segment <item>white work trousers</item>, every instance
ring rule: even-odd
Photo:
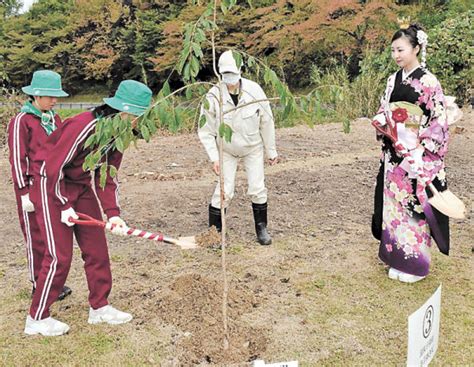
[[[250,197],[252,202],[256,204],[263,204],[267,202],[267,190],[264,181],[264,151],[263,146],[261,146],[242,157],[247,177],[248,185],[247,193]],[[238,162],[240,158],[230,154],[224,151],[223,158],[223,164],[224,186],[225,198],[224,207],[228,207],[233,197],[235,188],[235,180]],[[220,184],[218,181],[211,201],[211,205],[216,208],[220,208]]]

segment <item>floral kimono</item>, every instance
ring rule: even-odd
[[[420,276],[425,276],[429,273],[431,240],[432,236],[442,253],[449,255],[449,219],[429,204],[428,200],[432,195],[425,180],[420,179],[420,171],[440,191],[446,190],[447,186],[444,162],[448,140],[448,127],[445,109],[445,98],[441,87],[437,79],[425,69],[418,67],[406,76],[401,70],[389,77],[385,93],[382,98],[379,113],[374,119],[382,125],[387,124],[393,126],[398,136],[398,140],[410,153],[411,162],[396,149],[393,142],[385,136],[379,135],[383,143],[379,173],[377,177],[372,224],[372,234],[380,241],[379,254],[380,259],[389,266],[404,273]]]

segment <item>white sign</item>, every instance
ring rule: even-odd
[[[435,354],[438,346],[441,306],[441,284],[433,295],[428,300],[428,301],[408,318],[408,346],[407,367],[419,366],[423,367],[428,366]]]
[[[265,364],[264,360],[255,360],[253,363],[253,367],[298,367],[298,361],[280,362],[279,363]]]

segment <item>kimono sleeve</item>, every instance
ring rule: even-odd
[[[442,88],[437,79],[432,74],[426,74],[421,80],[424,92],[420,98],[420,102],[424,103],[429,113],[425,121],[421,125],[419,131],[419,142],[423,150],[423,170],[425,175],[432,181],[437,174],[444,166],[443,162],[448,146],[448,139],[449,139],[447,118],[445,108],[445,100]]]

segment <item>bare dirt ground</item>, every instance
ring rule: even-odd
[[[117,327],[87,324],[87,289],[80,254],[77,248],[67,284],[73,288],[73,295],[52,307],[52,315],[72,326],[69,335],[57,338],[26,337],[22,332],[29,305],[30,284],[27,280],[26,255],[16,215],[6,151],[0,159],[2,245],[0,249],[0,364],[5,365],[158,365],[166,366],[219,365],[245,366],[257,358],[270,362],[297,360],[304,366],[325,365],[404,365],[406,358],[408,316],[425,302],[441,282],[443,286],[440,345],[433,365],[474,365],[473,262],[473,160],[474,120],[472,112],[467,112],[452,136],[447,162],[450,189],[463,199],[470,212],[467,220],[452,222],[452,253],[448,258],[433,248],[432,272],[426,280],[410,286],[388,279],[384,267],[377,258],[378,242],[371,237],[370,226],[374,182],[378,166],[379,146],[367,121],[354,121],[351,133],[346,135],[338,124],[277,130],[277,141],[282,163],[266,169],[266,180],[269,191],[269,217],[274,243],[267,248],[256,244],[250,200],[246,196],[245,174],[239,171],[235,198],[228,213],[229,223],[228,275],[230,280],[229,309],[230,348],[225,353],[222,348],[222,283],[220,250],[208,248],[186,251],[142,239],[108,236],[115,284],[109,301],[117,307],[133,313],[134,321]],[[207,224],[207,206],[216,181],[204,152],[195,134],[155,138],[150,144],[140,143],[140,149],[127,152],[120,172],[122,217],[131,225],[148,230],[159,230],[171,236],[186,236],[204,232]]]

